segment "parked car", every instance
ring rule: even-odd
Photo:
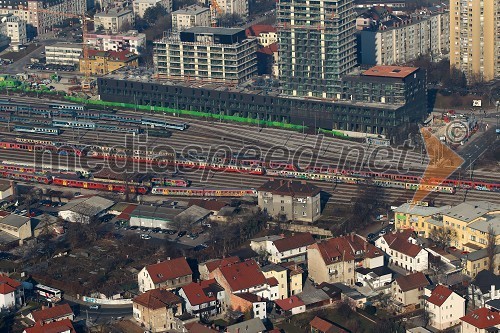
[[[385,235],[386,234],[386,230],[384,229],[380,231],[379,234],[381,236]]]
[[[148,240],[152,238],[150,235],[146,234],[142,234],[140,235],[141,239]]]
[[[179,238],[180,238],[187,234],[187,231],[180,231],[177,236]]]
[[[89,306],[89,309],[94,310],[98,310],[100,307],[100,305],[98,304],[93,304]]]

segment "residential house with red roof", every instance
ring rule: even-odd
[[[263,251],[267,254],[269,261],[278,264],[285,262],[293,261],[299,263],[306,261],[307,250],[307,246],[315,243],[315,240],[310,233],[298,233],[290,236],[284,236],[281,238],[266,242]]]
[[[180,288],[178,294],[178,295],[184,299],[186,312],[201,318],[207,318],[219,314],[224,305],[225,299],[225,290],[219,285],[215,279],[211,279],[209,280],[205,280],[198,282],[193,282]]]
[[[430,285],[429,281],[425,275],[421,272],[415,272],[405,276],[400,276],[393,281],[391,287],[391,293],[393,302],[399,309],[402,312],[412,311],[424,307],[424,300],[425,288]]]
[[[345,329],[338,325],[322,318],[316,316],[310,322],[311,333],[350,333],[350,331],[346,329]]]
[[[123,67],[129,66],[134,67],[138,67],[138,62],[139,56],[128,50],[114,51],[110,50],[106,51],[88,49],[88,61],[82,55],[79,60],[81,71],[91,75],[104,75]],[[85,65],[86,60],[89,62]]]
[[[45,307],[40,310],[31,312],[27,317],[31,320],[37,324],[44,324],[56,321],[67,320],[74,321],[74,315],[73,311],[69,305],[70,304],[64,303],[66,304],[56,305],[52,307]]]
[[[428,261],[429,253],[424,249],[418,245],[416,243],[412,230],[407,229],[401,232],[396,232],[387,234],[379,238],[375,242],[376,246],[384,251],[389,258],[389,263],[400,267],[410,272],[427,270],[429,265]]]
[[[483,307],[473,311],[464,316],[460,318],[461,322],[461,333],[487,333],[496,332],[500,331],[500,314],[498,311],[486,308]]]
[[[152,289],[138,296],[133,299],[133,316],[135,320],[152,332],[164,332],[170,330],[179,330],[184,324],[176,318],[183,314],[182,303],[182,299],[178,296],[167,290],[161,289]]]
[[[184,325],[184,326],[188,333],[218,333],[220,332],[209,327],[205,326],[198,322],[191,322],[189,323]]]
[[[465,315],[465,299],[444,285],[438,285],[425,288],[425,299],[424,306],[430,317],[430,325],[439,330],[447,329],[460,323],[460,318]]]
[[[276,304],[278,310],[284,315],[293,315],[302,313],[306,311],[306,307],[304,302],[296,296],[291,296],[291,297],[284,299],[275,300],[275,304]]]
[[[24,290],[21,283],[5,275],[0,274],[0,310],[7,309],[23,304]]]
[[[138,274],[138,279],[139,291],[142,292],[158,288],[169,289],[174,289],[188,284],[192,282],[192,271],[184,257],[179,257],[181,258],[170,259],[150,265],[144,267]]]
[[[209,276],[211,272],[212,272],[217,268],[228,264],[232,264],[236,263],[240,261],[239,257],[235,256],[225,258],[209,260],[209,261],[201,263],[198,266],[198,270],[200,274],[200,279],[205,280],[207,280],[211,278]]]
[[[365,267],[363,268],[373,269],[384,266],[384,257],[382,251],[359,236],[352,233],[352,234],[340,237],[333,238],[317,243],[310,245],[307,250],[307,260],[309,276],[315,283],[321,284],[323,282],[334,283],[338,282],[353,286],[356,281],[356,268]]]
[[[44,324],[36,323],[34,326],[24,329],[23,333],[74,333],[76,332],[72,324],[72,321],[68,319],[62,319],[64,320],[56,321]]]
[[[266,47],[274,43],[278,43],[277,32],[277,28],[271,25],[256,24],[251,26],[247,28],[245,32],[247,37],[257,37],[258,42],[261,46]]]
[[[226,307],[234,309],[237,305],[235,295],[239,294],[248,293],[254,294],[268,300],[273,300],[279,298],[279,292],[277,280],[273,278],[267,279],[262,272],[260,267],[255,260],[247,260],[245,261],[227,265],[225,266],[217,267],[210,275],[211,278],[215,278],[220,285],[224,288],[226,297]]]
[[[239,311],[243,313],[250,313],[252,318],[267,319],[267,306],[266,308],[267,300],[255,294],[249,293],[240,293],[232,296],[232,310]]]

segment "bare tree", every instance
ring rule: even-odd
[[[431,240],[437,245],[443,248],[450,246],[451,242],[452,242],[457,239],[457,235],[456,231],[448,227],[444,227],[442,228],[438,228],[431,230],[430,235],[429,235]]]
[[[487,236],[487,245],[486,249],[488,260],[488,271],[494,273],[496,248],[496,237],[494,228],[491,223],[488,227]]]

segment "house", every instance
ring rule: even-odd
[[[184,257],[174,259],[170,260],[170,258],[165,261],[146,266],[139,272],[138,277],[139,291],[144,292],[149,290],[158,288],[169,289],[177,288],[192,282],[192,271]]]
[[[288,287],[289,281],[287,268],[279,265],[274,264],[270,264],[262,267],[261,269],[267,280],[272,277],[275,278],[278,284],[278,298],[283,299],[288,297]]]
[[[217,283],[215,279],[205,280],[198,282],[193,282],[180,288],[178,294],[178,295],[184,299],[186,312],[194,316],[205,318],[216,315],[221,312],[221,308],[224,304],[225,297],[224,293],[225,293],[224,289]]]
[[[13,195],[14,191],[14,185],[12,181],[2,179],[1,181],[0,179],[0,200],[3,200],[12,195]]]
[[[469,290],[469,295],[471,295],[472,303],[473,304],[478,307],[484,307],[486,302],[496,299],[500,299],[500,275],[497,275],[487,270],[483,270],[478,273],[474,279],[470,284],[468,288]]]
[[[248,293],[241,293],[234,296],[232,300],[232,309],[244,313],[250,312],[253,318],[258,318],[262,320],[267,319],[267,313],[266,300],[259,296],[254,294]]]
[[[191,322],[189,323],[184,325],[184,326],[188,333],[219,333],[219,331],[217,331],[201,324],[202,323],[196,322]]]
[[[392,282],[391,290],[391,294],[394,304],[398,307],[401,312],[406,312],[418,309],[424,306],[424,291],[426,287],[430,285],[430,284],[426,276],[421,272],[415,272],[405,276],[400,276]]]
[[[332,238],[309,246],[307,252],[307,260],[309,276],[315,283],[330,282],[328,283],[340,282],[352,285],[356,282],[355,269],[361,267],[372,269],[383,266],[384,262],[383,252],[354,233],[347,236]]]
[[[379,238],[375,241],[375,245],[386,253],[389,258],[389,263],[405,269],[410,272],[417,271],[424,271],[428,269],[428,252],[417,244],[413,236],[413,232],[408,229],[401,232],[396,232],[387,234]]]
[[[487,249],[482,249],[474,251],[467,254],[463,260],[465,260],[464,270],[464,274],[468,275],[469,277],[474,278],[479,272],[483,270],[488,269],[490,259],[487,252]],[[495,246],[494,262],[493,266],[495,274],[500,274],[500,244]]]
[[[284,262],[295,261],[293,262],[300,263],[306,261],[307,250],[307,246],[315,243],[314,239],[310,233],[301,233],[275,240],[268,243],[269,247],[266,247],[265,251],[269,257],[269,261],[278,264]]]
[[[225,305],[234,309],[237,305],[238,300],[236,300],[237,294],[246,293],[250,293],[255,294],[265,299],[273,300],[278,298],[278,286],[271,286],[269,281],[264,275],[255,260],[247,260],[245,261],[227,265],[216,268],[210,275],[211,278],[215,278],[220,285],[225,289],[226,300]],[[233,306],[233,301],[237,302]]]
[[[0,219],[0,242],[5,244],[15,242],[22,244],[22,241],[28,238],[32,237],[31,219],[28,217],[15,214],[4,215]]]
[[[439,330],[443,330],[456,325],[460,323],[460,318],[465,315],[465,299],[444,285],[438,285],[425,288],[425,299],[424,306],[430,317],[430,325]]]
[[[64,220],[69,222],[88,223],[97,218],[106,214],[109,208],[111,208],[115,203],[114,201],[98,196],[84,196],[72,200],[62,207],[64,208],[58,212],[58,216]]]
[[[350,333],[350,331],[338,325],[327,320],[321,318],[317,316],[316,315],[310,323],[311,333]]]
[[[332,285],[341,292],[341,299],[349,301],[350,303],[355,305],[356,307],[361,308],[364,306],[367,301],[367,297],[356,290],[342,283],[333,283]]]
[[[43,325],[38,323],[31,327],[24,329],[23,333],[74,333],[76,332],[72,324],[71,320],[67,319],[63,319],[63,320],[51,322]]]
[[[373,289],[380,288],[390,284],[392,280],[392,275],[393,271],[388,268],[384,266],[380,266],[382,267],[377,267],[372,269],[368,268],[361,267],[356,269],[356,282],[360,283],[364,286],[368,286]]]
[[[240,260],[238,257],[234,256],[230,257],[229,257],[221,259],[215,259],[207,261],[208,262],[201,263],[198,265],[198,269],[200,274],[200,279],[204,280],[208,280],[209,278],[210,273],[214,271],[216,268],[230,264],[233,264],[239,262]]]
[[[21,283],[5,275],[0,274],[0,310],[9,309],[18,306],[22,305],[24,301],[24,290]]]
[[[280,235],[271,235],[255,238],[250,240],[250,248],[257,253],[261,254],[263,255],[267,253],[267,249],[271,247],[271,243],[276,240],[283,239],[284,235],[282,234]]]
[[[461,333],[485,333],[496,332],[500,331],[500,313],[497,311],[483,307],[470,312],[461,318]]]
[[[281,299],[275,300],[276,307],[279,312],[280,310],[283,315],[293,315],[302,313],[306,311],[306,306],[304,302],[296,296],[292,296],[290,297],[285,299]]]
[[[161,289],[152,289],[138,296],[133,299],[133,316],[135,320],[152,332],[163,332],[169,330],[177,330],[178,322],[175,317],[182,315],[182,299],[176,295],[169,291]]]
[[[288,295],[290,296],[295,295],[303,291],[303,274],[304,272],[301,267],[294,262],[288,262],[286,263],[282,263],[280,266],[287,268],[288,272]]]
[[[74,314],[68,303],[60,305],[56,305],[52,307],[43,308],[40,310],[31,312],[27,317],[31,320],[37,324],[46,324],[51,322],[64,320],[68,319],[73,322],[74,318]]]
[[[266,328],[263,323],[259,318],[255,318],[235,324],[231,325],[226,328],[226,333],[262,333],[266,331]]]

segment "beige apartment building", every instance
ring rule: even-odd
[[[172,27],[173,31],[181,31],[192,27],[199,26],[206,27],[210,26],[211,22],[211,18],[210,9],[199,5],[192,5],[172,12]]]
[[[456,0],[450,2],[450,66],[460,69],[465,72],[466,76],[470,79],[483,79],[488,81],[500,76],[500,59],[498,56],[500,53],[500,35],[497,26],[500,15],[500,0],[487,0],[483,1],[469,0]]]
[[[94,25],[96,29],[101,26],[108,32],[117,33],[123,30],[123,26],[124,27],[128,26],[124,23],[128,22],[132,26],[134,23],[134,14],[131,9],[114,8],[95,14],[94,19]]]

